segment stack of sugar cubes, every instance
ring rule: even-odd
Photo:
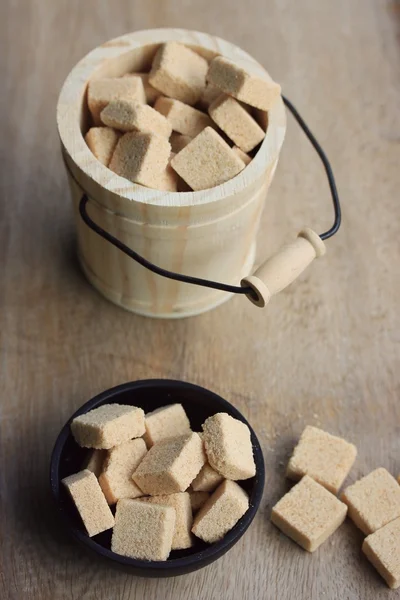
[[[287,477],[298,482],[272,509],[271,520],[279,529],[309,552],[314,552],[342,523],[347,515],[366,536],[361,549],[392,589],[400,586],[400,476],[398,482],[385,468],[378,468],[346,488],[338,500],[337,495],[356,458],[357,450],[355,446],[343,439],[311,426],[307,426],[303,432],[290,460],[287,467]]]
[[[280,96],[280,86],[267,77],[263,78],[238,64],[218,55],[210,62],[185,45],[177,42],[167,42],[159,47],[149,73],[128,73],[121,77],[93,79],[88,83],[88,105],[94,126],[90,128],[85,137],[87,144],[97,159],[115,173],[135,183],[151,188],[172,192],[208,189],[226,182],[241,172],[251,161],[266,132],[269,111]]]
[[[182,404],[167,405],[147,414],[137,407],[115,404],[102,406],[75,418],[71,424],[71,431],[77,443],[82,447],[91,449],[81,471],[62,480],[76,506],[89,536],[94,536],[113,527],[111,548],[115,553],[137,559],[159,561],[167,560],[171,550],[190,548],[193,544],[193,534],[207,543],[219,541],[239,520],[249,508],[249,496],[236,481],[248,479],[256,475],[249,427],[225,413],[216,413],[204,422],[201,433],[193,432]],[[109,507],[116,504],[115,516]]]

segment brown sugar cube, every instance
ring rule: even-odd
[[[173,153],[176,154],[182,150],[192,139],[192,138],[186,135],[183,135],[173,131],[170,138],[171,148]]]
[[[89,536],[90,538],[114,526],[114,518],[109,507],[94,473],[88,470],[84,470],[76,474],[64,478],[62,482],[68,491],[80,515]]]
[[[172,129],[170,124],[166,118],[150,106],[133,101],[120,100],[116,100],[110,102],[103,110],[100,115],[101,119],[104,124],[124,132],[135,131],[150,133],[154,133],[167,138],[171,135]]]
[[[149,77],[149,83],[164,94],[187,104],[193,105],[198,101],[202,94],[206,84],[206,76],[208,68],[208,64],[206,60],[186,46],[177,42],[167,42],[160,47],[154,59],[151,71]]]
[[[292,539],[307,551],[314,552],[344,521],[348,508],[330,492],[307,475],[292,488],[272,509],[271,520],[283,533]]]
[[[252,159],[249,155],[242,151],[239,147],[235,146],[233,146],[232,151],[245,163],[246,167],[252,160]]]
[[[215,86],[210,83],[207,83],[201,96],[198,102],[198,107],[208,112],[208,108],[217,97],[221,94],[221,90]]]
[[[103,165],[108,166],[120,135],[119,133],[112,129],[107,127],[93,127],[86,133],[85,140],[89,148],[94,155]]]
[[[193,514],[195,513],[203,506],[210,496],[210,493],[206,492],[196,491],[190,491],[189,493],[190,497],[192,510]]]
[[[144,411],[140,408],[127,405],[111,404],[101,406],[75,418],[71,424],[71,431],[73,436],[78,444],[83,447],[102,449],[108,449],[133,438],[142,436],[145,431],[144,418]]]
[[[144,560],[161,561],[167,560],[171,549],[175,526],[176,512],[171,506],[163,506],[156,504],[145,503],[138,500],[128,499],[123,499],[118,502],[116,507],[115,522],[111,543],[111,550],[118,554],[132,558]]]
[[[207,463],[202,467],[202,468],[197,476],[193,481],[191,486],[194,491],[198,491],[209,492],[214,491],[217,486],[222,482],[224,478]]]
[[[160,441],[190,433],[191,429],[189,420],[183,407],[181,404],[172,404],[157,409],[145,415],[145,425],[146,431],[143,437],[148,448]]]
[[[82,466],[82,470],[86,469],[94,473],[97,478],[99,477],[102,471],[104,462],[106,457],[106,450],[98,450],[94,449],[89,451],[85,461]]]
[[[110,163],[109,168],[117,174],[129,180],[152,188],[157,177],[161,177],[168,164],[171,148],[167,139],[155,134],[134,132],[130,132],[122,136],[117,145]]]
[[[254,476],[256,471],[251,442],[250,431],[246,424],[232,417],[226,413],[217,413],[205,421],[203,425],[203,439],[208,460],[212,468],[214,469],[224,477],[233,480],[242,480],[250,478]]]
[[[136,498],[142,496],[142,492],[132,480],[132,475],[147,451],[146,444],[142,438],[137,438],[123,443],[111,449],[107,452],[107,457],[101,474],[99,478],[99,483],[106,498],[107,502],[111,505],[124,498]]]
[[[391,589],[397,589],[400,585],[400,518],[397,518],[366,538],[363,543],[362,550],[369,560],[379,573],[385,580]]]
[[[154,178],[154,181],[151,186],[155,189],[164,191],[177,192],[178,190],[178,185],[179,177],[178,175],[171,166],[170,162],[175,154],[171,152],[168,165],[158,176]]]
[[[154,495],[168,494],[185,491],[199,472],[206,460],[202,442],[196,432],[191,434],[161,441],[152,446],[132,476],[134,481],[145,494]]]
[[[231,96],[251,106],[267,111],[273,106],[279,97],[281,92],[281,87],[276,83],[260,76],[249,71],[249,66],[245,69],[226,58],[218,56],[211,61],[207,76],[207,81],[217,87],[222,91]]]
[[[304,430],[288,464],[286,474],[288,478],[297,481],[307,474],[329,490],[336,494],[347,476],[356,458],[357,450],[355,446],[341,438],[332,435],[315,427],[307,426]]]
[[[209,107],[209,113],[213,120],[228,137],[244,152],[248,152],[255,148],[265,137],[265,133],[245,108],[236,100],[227,95],[221,94]]]
[[[88,105],[95,125],[102,125],[100,114],[107,104],[113,100],[127,100],[140,102],[144,104],[146,102],[146,98],[142,80],[139,78],[105,78],[94,80],[89,82],[88,87]]]
[[[153,105],[156,100],[161,94],[161,92],[155,89],[149,82],[149,73],[127,73],[122,77],[137,77],[141,78],[143,85],[146,99],[148,104]]]
[[[169,164],[164,171],[156,180],[155,178],[154,184],[150,187],[163,191],[178,192],[178,178],[177,174]]]
[[[342,501],[348,505],[349,509],[349,516],[360,530],[367,535],[373,533],[390,522],[400,517],[400,487],[394,477],[385,468],[378,468],[345,489],[341,496]]]
[[[171,164],[174,169],[193,190],[201,190],[211,188],[227,181],[237,175],[245,166],[243,162],[232,150],[219,134],[210,127],[207,127],[199,134],[184,148],[172,159]]]
[[[226,533],[231,530],[245,513],[249,506],[249,499],[247,494],[239,485],[232,481],[225,480],[215,491],[200,509],[194,519],[192,531],[195,535],[204,541],[209,543],[213,543],[223,538]]]
[[[191,533],[191,529],[193,520],[191,502],[189,493],[185,492],[166,495],[161,495],[141,498],[141,501],[166,506],[170,506],[174,508],[176,512],[176,517],[174,533],[172,541],[172,550],[179,549],[185,549],[190,548],[193,544]]]
[[[174,131],[183,134],[192,138],[199,134],[206,126],[214,126],[209,116],[202,112],[192,107],[177,100],[161,96],[157,100],[153,108],[166,117]]]

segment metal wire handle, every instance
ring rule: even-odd
[[[86,193],[82,197],[79,206],[79,211],[82,218],[86,225],[98,234],[138,263],[154,273],[166,278],[181,282],[210,288],[231,293],[242,294],[254,296],[256,292],[249,286],[236,286],[173,272],[156,265],[142,256],[95,223],[88,214],[86,208],[89,199]],[[319,236],[321,240],[325,240],[333,236],[339,229],[341,222],[341,211],[340,202],[334,177],[331,165],[324,151],[295,107],[286,97],[282,96],[283,101],[305,134],[316,151],[322,162],[328,179],[334,210],[334,222],[331,228]]]

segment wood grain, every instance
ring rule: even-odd
[[[82,110],[82,101],[88,81],[101,76],[114,76],[149,67],[161,41],[179,41],[213,57],[218,52],[233,60],[239,59],[252,69],[268,77],[264,68],[240,48],[215,36],[183,29],[159,28],[130,33],[102,44],[85,56],[69,74],[62,88],[57,107],[57,124],[70,185],[78,234],[79,259],[87,278],[106,298],[127,309],[141,315],[168,318],[178,318],[197,315],[217,306],[229,299],[228,293],[169,280],[146,270],[91,230],[79,216],[80,202],[85,192],[89,195],[88,210],[95,223],[155,264],[167,270],[189,274],[195,277],[237,285],[241,278],[252,271],[255,257],[255,238],[268,189],[273,177],[286,130],[286,114],[283,102],[280,98],[268,113],[268,129],[254,159],[246,170],[219,186],[209,189],[183,193],[156,190],[144,187],[114,174],[94,157],[84,140],[80,124],[88,121],[87,110]]]
[[[397,475],[400,471],[400,381],[399,244],[400,126],[398,106],[400,82],[399,69],[399,3],[380,0],[300,0],[249,0],[232,8],[232,2],[204,0],[196,10],[193,3],[153,0],[146,2],[79,0],[17,0],[4,4],[0,23],[2,95],[0,239],[0,515],[0,596],[2,600],[179,599],[352,599],[377,600],[397,597],[399,592],[390,592],[361,554],[362,535],[348,522],[312,557],[281,535],[269,522],[270,508],[288,487],[284,477],[285,462],[305,423],[316,424],[357,444],[360,453],[349,481],[381,465]],[[132,315],[108,303],[86,283],[77,266],[73,220],[55,126],[55,104],[64,77],[81,56],[100,43],[125,32],[161,26],[183,27],[217,34],[244,48],[265,66],[304,115],[333,162],[343,203],[344,223],[339,235],[327,243],[328,254],[309,268],[299,280],[271,301],[265,312],[254,307],[244,298],[236,298],[212,312],[183,321],[156,321]],[[157,376],[180,378],[208,386],[234,403],[254,425],[264,449],[268,477],[262,507],[246,536],[221,560],[200,572],[172,580],[141,580],[116,571],[86,555],[61,532],[48,492],[48,457],[58,431],[71,412],[97,392],[124,381]],[[332,214],[325,178],[316,157],[290,118],[286,142],[263,216],[259,247],[260,261],[307,224],[320,232],[330,225]]]
[[[269,302],[271,297],[279,293],[293,283],[314,260],[325,255],[326,251],[326,247],[320,236],[315,232],[309,228],[304,228],[298,235],[296,239],[283,246],[259,266],[253,275],[242,280],[242,284],[249,284],[255,294],[248,296],[249,300],[258,307],[264,308]]]

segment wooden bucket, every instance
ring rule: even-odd
[[[94,232],[82,221],[77,207],[84,193],[88,196],[88,215],[101,227],[152,262],[166,269],[194,276],[237,285],[243,277],[250,274],[254,262],[257,231],[266,193],[272,180],[285,134],[286,120],[283,102],[279,100],[268,114],[267,134],[256,156],[245,170],[226,183],[205,191],[173,193],[145,188],[118,176],[97,161],[87,146],[83,137],[89,126],[86,92],[88,80],[109,76],[120,76],[127,72],[148,70],[158,46],[164,41],[177,40],[187,44],[208,59],[219,53],[233,60],[249,61],[265,76],[266,72],[252,57],[238,47],[219,38],[198,32],[174,29],[155,29],[128,34],[105,43],[91,52],[76,65],[67,77],[60,94],[57,110],[57,122],[72,195],[78,235],[78,252],[81,265],[89,281],[109,300],[133,312],[154,317],[181,317],[194,315],[213,308],[229,298],[231,294],[166,279],[142,267]],[[259,111],[258,119],[266,124],[266,115]]]

